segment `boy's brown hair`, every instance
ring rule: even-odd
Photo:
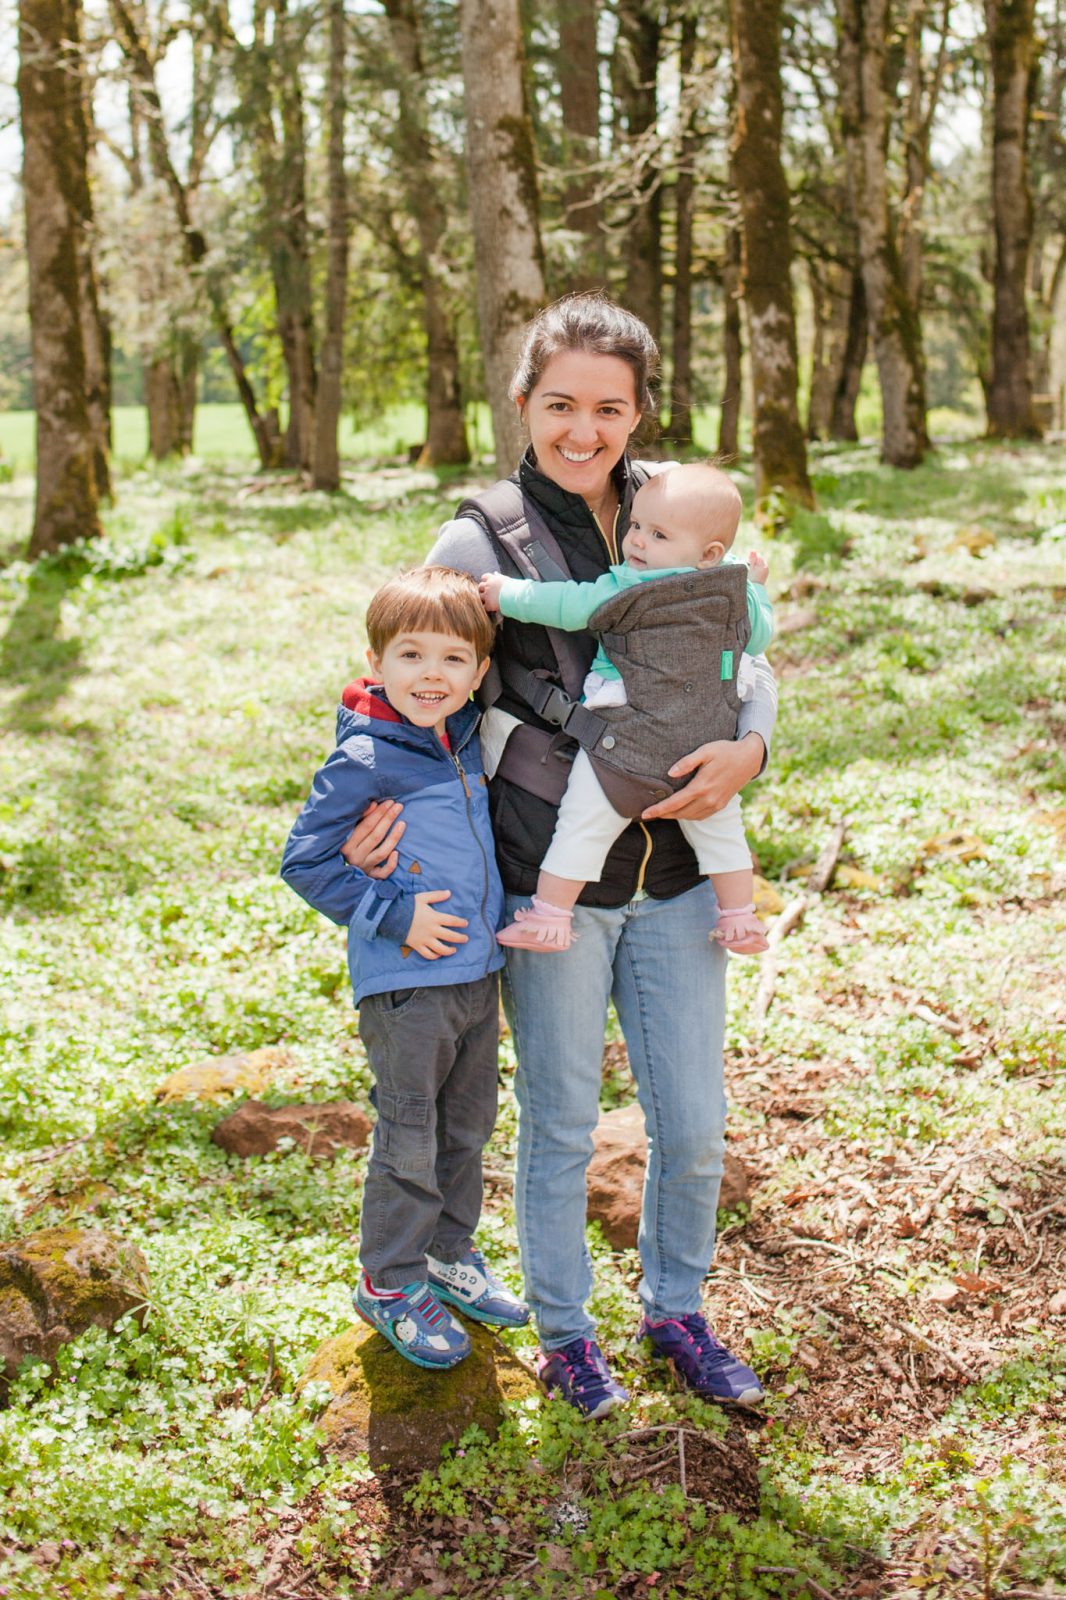
[[[400,574],[387,581],[372,598],[366,616],[368,643],[379,658],[390,641],[401,633],[420,631],[447,634],[465,640],[474,647],[479,661],[491,654],[496,629],[480,600],[477,582],[467,573],[441,566],[422,566]]]

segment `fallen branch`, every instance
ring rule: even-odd
[[[762,954],[759,983],[754,1004],[753,1027],[757,1038],[761,1035],[766,1016],[773,1000],[778,974],[778,952],[785,938],[799,923],[809,908],[827,888],[832,878],[847,829],[847,819],[842,817],[835,821],[830,835],[808,879],[805,890],[785,906],[768,934],[768,949]]]
[[[954,1187],[962,1173],[966,1163],[965,1159],[959,1162],[944,1175],[930,1198],[909,1220],[916,1231],[924,1227],[929,1221],[938,1205]]]
[[[888,1326],[912,1340],[929,1353],[943,1360],[961,1377],[969,1384],[975,1381],[973,1373],[948,1350],[936,1344],[911,1323],[897,1321],[880,1311],[881,1320]]]
[[[777,1574],[794,1576],[798,1578],[821,1600],[834,1600],[833,1595],[809,1576],[797,1568],[784,1566],[759,1566],[754,1570],[760,1574]]]
[[[679,1481],[683,1496],[688,1498],[685,1450],[685,1432],[684,1428],[678,1428]]]

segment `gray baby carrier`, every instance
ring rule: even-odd
[[[741,654],[750,636],[744,566],[729,565],[638,583],[598,607],[588,623],[623,678],[628,704],[589,711],[579,700],[585,670],[571,633],[547,629],[559,671],[551,676],[524,668],[512,659],[490,670],[478,698],[488,707],[499,696],[501,674],[511,692],[559,731],[553,737],[526,723],[511,732],[498,771],[510,781],[557,806],[566,787],[575,741],[588,754],[609,802],[622,815],[635,818],[689,781],[664,776],[671,764],[706,742],[735,739],[739,704],[736,683]],[[457,510],[482,520],[526,577],[540,581],[566,581],[571,578],[563,551],[544,521],[512,481],[505,481]]]

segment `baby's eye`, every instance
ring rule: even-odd
[[[665,540],[668,536],[661,530],[655,528],[652,532],[652,537],[657,540]]]

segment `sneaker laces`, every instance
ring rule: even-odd
[[[571,1376],[571,1386],[575,1394],[585,1394],[590,1388],[601,1387],[605,1384],[605,1375],[602,1369],[602,1356],[597,1360],[598,1352],[590,1341],[578,1339],[554,1352],[565,1360]]]
[[[699,1313],[691,1313],[676,1319],[692,1339],[697,1349],[701,1372],[708,1373],[732,1365],[736,1359],[728,1349],[708,1328],[705,1318]]]

